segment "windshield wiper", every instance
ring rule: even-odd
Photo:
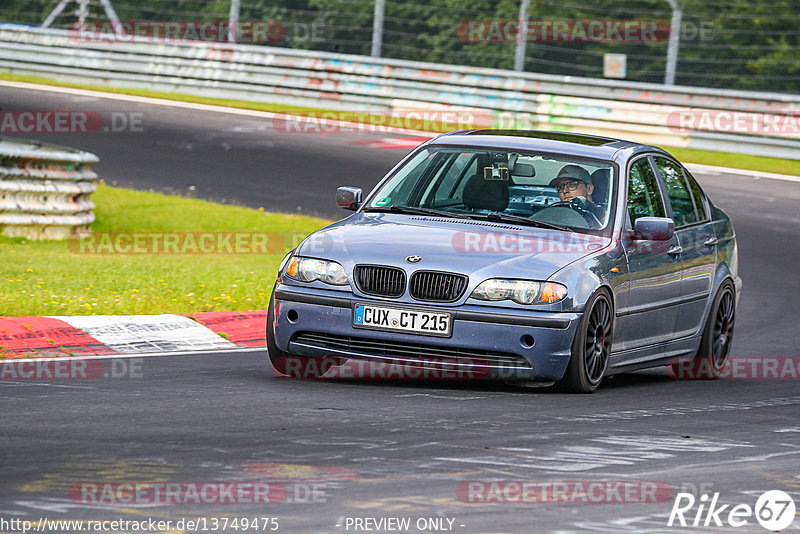
[[[475,214],[471,217],[495,221],[506,222],[516,222],[526,225],[563,231],[573,231],[566,227],[525,217],[524,216],[509,214],[498,212],[494,212],[485,215]]]
[[[371,207],[363,209],[366,212],[385,212],[409,214],[420,215],[428,215],[452,218],[469,218],[468,215],[430,208],[417,207],[401,205],[394,205],[387,207]]]
[[[428,215],[453,218],[468,219],[482,219],[495,221],[520,223],[525,225],[564,231],[571,231],[569,228],[537,220],[522,216],[495,212],[487,214],[458,213],[435,209],[402,205],[394,205],[387,207],[369,207],[364,209],[365,212],[382,212],[399,213],[419,215]]]

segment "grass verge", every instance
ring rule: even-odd
[[[312,113],[316,115],[327,112],[336,113],[331,110],[316,108],[278,104],[211,98],[181,94],[159,92],[140,89],[117,88],[96,85],[67,83],[43,77],[0,72],[0,80],[16,81],[107,92],[171,100],[278,113],[292,113],[297,114]],[[676,147],[664,146],[664,148],[684,163],[695,163],[800,176],[800,160],[789,160],[741,154],[709,151]],[[368,114],[354,113],[347,115],[357,121],[380,125],[384,125],[385,117],[375,115],[371,121]],[[437,126],[441,131],[442,125]],[[456,128],[455,123],[452,129]]]
[[[305,216],[268,213],[241,207],[224,206],[201,200],[101,186],[92,198],[97,205],[95,212],[97,219],[92,225],[94,243],[81,251],[79,241],[32,241],[20,238],[0,236],[0,308],[4,316],[185,313],[221,310],[250,310],[266,308],[279,264],[285,253],[301,238],[329,222]],[[158,254],[108,253],[100,237],[107,233],[122,233],[125,239],[121,244],[133,244],[131,233],[185,236],[187,232],[215,236],[230,232],[269,236],[268,245],[257,247],[262,253],[235,253],[235,237],[231,241],[231,247],[216,247],[228,253],[164,253]]]
[[[724,153],[677,147],[663,147],[679,160],[685,163],[693,163],[741,169],[767,172],[781,174],[800,176],[800,160],[791,160],[749,155],[732,153]]]

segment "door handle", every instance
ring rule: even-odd
[[[673,245],[667,250],[667,254],[672,255],[678,255],[682,253],[683,252],[683,248],[679,245]]]
[[[709,246],[714,246],[718,244],[718,240],[717,238],[713,236],[709,236],[704,243],[704,245]]]

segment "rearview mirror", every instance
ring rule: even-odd
[[[635,222],[633,239],[640,240],[669,241],[674,233],[674,222],[672,218],[656,217],[639,217]]]
[[[336,197],[337,205],[342,208],[354,211],[357,210],[362,200],[362,190],[359,188],[345,186],[337,188]]]

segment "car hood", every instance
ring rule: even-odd
[[[611,239],[592,235],[489,222],[398,214],[374,213],[358,213],[311,235],[298,249],[297,255],[333,260],[342,264],[350,274],[355,264],[391,265],[405,269],[409,273],[418,270],[437,270],[462,273],[480,281],[486,278],[500,277],[544,280],[566,265],[609,244]],[[413,255],[422,259],[415,264],[406,260]]]

